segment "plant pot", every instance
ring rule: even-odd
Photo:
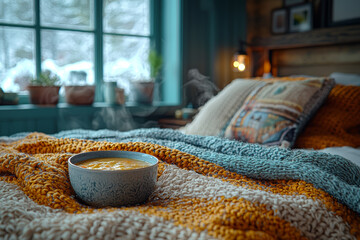
[[[123,88],[117,88],[115,89],[116,93],[116,103],[120,105],[124,105],[125,103],[125,93]]]
[[[30,100],[32,104],[43,105],[55,105],[58,103],[59,99],[59,92],[60,86],[34,86],[32,85],[27,87],[30,95]]]
[[[65,86],[65,92],[66,102],[73,105],[92,105],[94,100],[95,90],[95,86],[91,86],[88,85],[84,86]]]
[[[153,103],[153,95],[155,82],[132,82],[132,87],[134,99],[135,102],[148,105]]]
[[[4,91],[0,88],[0,105],[14,105],[18,104],[19,98],[17,93],[2,92]]]

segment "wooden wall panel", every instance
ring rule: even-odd
[[[359,68],[359,63],[357,64],[333,64],[318,66],[310,66],[312,65],[304,66],[284,66],[280,68],[277,69],[277,76],[287,76],[296,75],[317,76],[327,76],[332,73],[334,72],[351,73],[356,74],[360,74],[360,71],[354,71],[354,69]]]
[[[327,46],[314,47],[290,49],[272,50],[272,59],[273,71],[277,72],[277,76],[284,76],[288,75],[301,74],[322,76],[326,76],[336,71],[339,72],[360,73],[360,43],[356,44],[336,45]]]
[[[247,18],[248,22],[247,27],[247,39],[250,44],[254,39],[259,38],[265,38],[271,36],[271,13],[273,9],[282,7],[283,3],[283,0],[247,0]]]

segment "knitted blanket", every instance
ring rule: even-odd
[[[325,153],[283,149],[243,143],[219,138],[188,135],[169,129],[141,129],[127,132],[104,130],[95,131],[81,130],[64,131],[51,136],[39,133],[23,134],[0,138],[0,202],[0,239],[199,239],[360,239],[360,168],[343,158]],[[77,153],[98,150],[122,150],[143,152],[156,156],[160,161],[156,189],[146,203],[130,207],[106,208],[92,208],[78,201],[71,187],[68,175],[67,161],[69,157]]]

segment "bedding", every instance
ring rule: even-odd
[[[13,136],[0,138],[0,238],[11,239],[178,239],[355,239],[360,237],[360,167],[341,156],[315,151],[295,150],[251,144],[212,136],[189,135],[176,130],[166,129],[141,129],[124,132],[105,130],[92,131],[79,129],[61,132],[50,136],[40,133],[20,133]],[[98,150],[125,150],[142,152],[154,155],[160,160],[156,190],[145,203],[135,206],[96,209],[85,205],[78,201],[69,183],[67,168],[67,159],[77,153]]]
[[[235,79],[216,96],[203,106],[192,122],[179,130],[184,133],[193,135],[214,136],[225,137],[241,141],[271,144],[286,147],[306,149],[323,149],[328,147],[347,146],[355,148],[360,147],[360,87],[347,85],[336,84],[328,78],[310,77],[277,77],[268,79],[259,78],[247,79]],[[281,86],[310,81],[327,81],[306,104],[300,102],[302,93],[297,93],[295,88],[293,93],[281,97],[281,102],[278,98],[277,91]],[[298,117],[293,120],[293,135],[286,132],[287,127],[276,130],[283,121],[276,120],[293,108],[302,110],[297,112]],[[258,108],[262,114],[267,116],[263,122],[256,121],[259,119]],[[266,104],[270,101],[278,103],[274,104]],[[252,117],[251,121],[247,122],[247,118]],[[269,87],[274,89],[268,92]],[[280,116],[274,116],[273,112]],[[250,131],[246,123],[250,126]]]
[[[229,120],[242,105],[248,95],[257,87],[262,83],[259,81],[254,81],[250,79],[243,79],[239,80],[234,80],[228,85],[219,93],[214,97],[209,100],[201,109],[199,113],[195,116],[194,120],[184,128],[182,130],[184,133],[198,135],[220,136],[223,129]]]
[[[234,116],[226,128],[225,137],[253,143],[259,143],[267,145],[277,145],[287,147],[292,147],[298,135],[312,116],[323,103],[334,85],[333,79],[319,78],[310,78],[306,80],[296,81],[285,81],[265,82],[255,89],[247,97],[244,103]]]
[[[297,148],[302,148],[323,149],[329,147],[334,147],[347,146],[356,148],[360,147],[360,87],[354,86],[336,85],[332,90],[328,96],[327,99],[323,105],[309,122],[303,132],[299,134],[294,147]]]
[[[344,147],[331,147],[319,150],[321,152],[323,152],[341,156],[347,159],[357,165],[360,166],[360,148],[354,148],[346,146],[342,146]]]
[[[338,72],[334,72],[330,74],[329,77],[334,79],[337,84],[346,85],[356,86],[360,86],[360,76],[359,74],[347,73]]]

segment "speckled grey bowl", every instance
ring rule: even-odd
[[[151,155],[142,153],[126,151],[95,151],[93,152],[80,153],[69,158],[68,163],[69,175],[71,184],[77,196],[87,204],[92,206],[99,207],[111,206],[113,207],[133,205],[142,203],[146,201],[154,190],[157,177],[158,159]],[[142,168],[127,170],[96,170],[83,168],[76,165],[75,164],[85,160],[96,158],[106,158],[108,157],[116,157],[136,159],[148,162],[152,165]]]

